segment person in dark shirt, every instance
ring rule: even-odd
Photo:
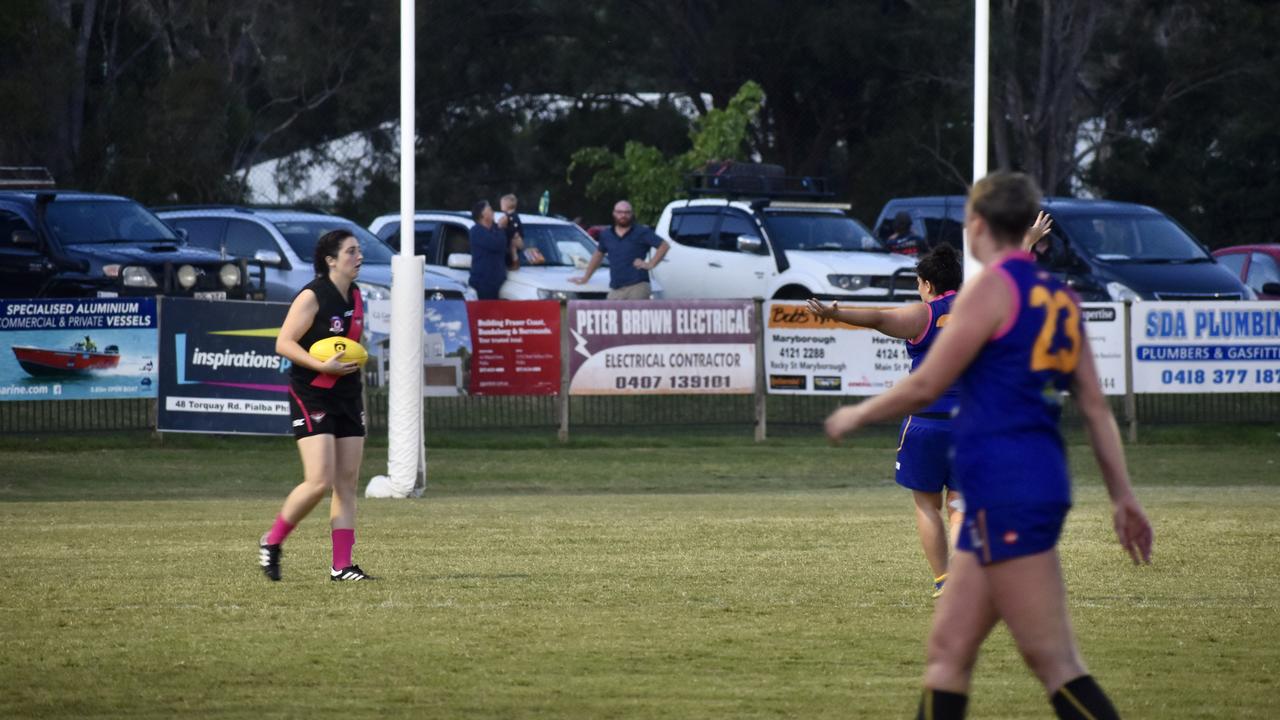
[[[610,266],[610,289],[608,300],[650,299],[652,293],[649,272],[661,262],[669,248],[669,244],[660,238],[647,226],[634,224],[634,212],[629,202],[622,200],[615,204],[613,211],[614,224],[602,230],[597,237],[598,247],[593,254],[583,275],[569,280],[576,284],[586,284],[607,255]],[[651,259],[646,260],[648,253],[656,248]]]
[[[488,201],[480,200],[473,205],[472,216],[475,223],[468,233],[471,255],[471,267],[469,283],[476,291],[479,300],[499,300],[499,292],[506,279],[509,242],[505,231],[495,223],[494,212]]]
[[[330,516],[333,557],[329,578],[334,581],[373,580],[351,560],[355,534],[357,483],[366,435],[359,364],[345,360],[341,351],[322,362],[307,351],[318,340],[338,335],[358,342],[364,327],[364,304],[355,280],[363,260],[358,240],[347,230],[334,230],[318,238],[313,260],[317,277],[296,294],[277,337],[276,351],[290,362],[289,398],[293,429],[304,468],[304,480],[289,493],[271,529],[259,542],[259,563],[268,580],[281,580],[282,542],[328,493],[332,495]]]
[[[892,234],[884,241],[891,252],[909,255],[918,255],[925,246],[924,239],[912,232],[912,221],[910,215],[903,210],[895,215],[892,222]]]

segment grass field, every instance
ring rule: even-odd
[[[270,585],[256,572],[254,544],[301,471],[290,442],[281,439],[118,436],[0,439],[0,526],[8,540],[0,663],[0,717],[217,717],[742,718],[909,717],[913,715],[932,601],[905,494],[891,484],[892,438],[886,433],[833,449],[810,437],[753,444],[743,438],[696,435],[584,437],[563,448],[538,435],[439,437],[429,454],[431,487],[422,501],[363,501],[356,559],[383,581],[344,585],[327,582],[328,540],[323,506],[288,541],[284,582]],[[1134,569],[1112,539],[1104,493],[1085,447],[1072,444],[1078,499],[1062,542],[1072,613],[1087,661],[1128,718],[1271,718],[1280,667],[1280,426],[1152,431],[1129,450],[1135,480],[1157,527],[1155,565]],[[970,708],[973,718],[1044,718],[1052,712],[1000,629],[984,648]],[[365,477],[385,464],[385,446],[372,442]]]

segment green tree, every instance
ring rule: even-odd
[[[592,197],[628,198],[639,221],[654,223],[665,205],[680,193],[684,176],[716,161],[741,160],[749,156],[748,131],[764,100],[764,93],[758,84],[748,80],[723,108],[712,109],[696,121],[689,135],[692,147],[684,153],[668,158],[659,149],[634,141],[626,142],[620,154],[601,146],[584,147],[573,153],[568,171],[570,177],[578,167],[594,172],[587,186],[587,194]]]

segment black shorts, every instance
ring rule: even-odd
[[[362,399],[359,395],[352,397],[344,397],[325,390],[319,390],[291,383],[289,391],[292,427],[296,439],[321,435],[332,435],[337,438],[350,437],[362,437],[366,436],[365,417]]]

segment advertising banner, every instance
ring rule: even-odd
[[[1280,301],[1242,302],[1146,302],[1133,304],[1131,331],[1135,393],[1199,393],[1280,392]]]
[[[1124,319],[1125,307],[1123,303],[1082,303],[1081,307],[1086,329],[1098,376],[1104,395],[1124,395],[1127,391],[1125,380],[1125,359],[1127,348]]]
[[[423,396],[456,396],[466,394],[469,384],[471,359],[473,352],[466,302],[462,300],[426,300],[424,306],[423,371],[424,375]],[[375,363],[374,372],[366,374],[366,378],[380,386],[386,386],[389,364],[390,300],[377,300],[366,303],[366,316],[367,348],[371,356],[370,362]]]
[[[16,400],[128,398],[156,398],[157,364],[157,318],[155,298],[139,298],[45,299],[0,301],[0,400]]]
[[[888,389],[910,372],[910,362],[903,341],[869,329],[819,318],[808,311],[803,303],[773,301],[766,304],[765,353],[767,391],[776,394],[871,396]],[[1120,303],[1089,303],[1082,308],[1091,345],[1103,389],[1106,394],[1125,394],[1125,362],[1124,305]],[[862,303],[856,307],[902,307],[902,304]]]
[[[755,315],[753,301],[642,300],[638,301],[572,301],[569,305],[571,395],[650,394],[751,394],[755,386]]]
[[[217,301],[164,298],[161,309],[160,346],[161,365],[157,428],[162,431],[253,434],[289,434],[291,430],[287,393],[289,361],[275,353],[275,340],[288,309],[287,304],[237,301]]]
[[[559,301],[474,301],[466,304],[472,343],[470,390],[472,395],[556,395],[560,389],[560,312]]]
[[[768,393],[780,394],[871,396],[880,393],[908,374],[911,365],[903,341],[866,328],[820,318],[808,311],[804,303],[772,301],[765,304],[766,323],[764,336],[765,378]],[[857,307],[902,307],[902,304],[862,303]]]

